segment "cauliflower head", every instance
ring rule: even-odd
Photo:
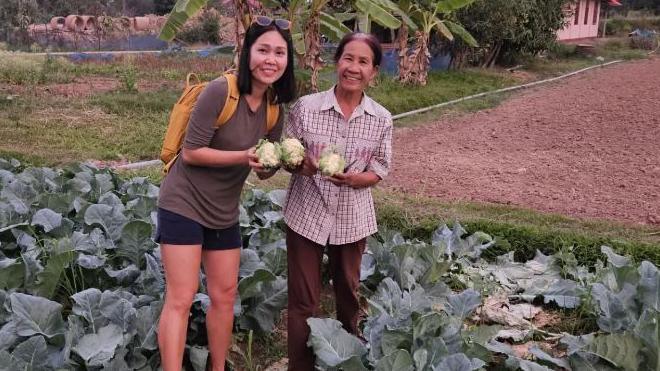
[[[265,139],[261,139],[257,144],[255,152],[258,157],[259,161],[263,166],[264,168],[269,170],[276,168],[280,165],[280,145],[277,143],[273,143]]]
[[[286,166],[294,168],[302,164],[305,154],[305,149],[301,142],[297,139],[293,138],[287,138],[282,141],[280,145],[281,151],[281,162]]]
[[[319,160],[319,168],[322,174],[328,176],[333,176],[337,174],[343,173],[345,165],[345,161],[343,157],[338,153],[334,151],[324,151],[321,156]]]

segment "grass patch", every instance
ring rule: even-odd
[[[465,113],[475,112],[496,107],[509,97],[511,93],[500,93],[478,98],[472,99],[446,106],[437,108],[421,113],[401,118],[394,121],[395,127],[410,127],[417,126],[422,124],[436,121],[445,116],[459,115]]]
[[[162,90],[160,91],[139,93],[134,91],[130,92],[113,92],[97,95],[91,98],[89,102],[94,106],[101,107],[105,113],[127,116],[169,113],[181,92],[172,90]]]
[[[105,111],[101,107],[90,105],[87,101],[62,98],[49,98],[29,96],[15,98],[9,109],[0,111],[0,137],[4,138],[0,146],[0,152],[11,154],[29,156],[37,162],[53,165],[90,159],[111,160],[127,160],[131,161],[156,158],[166,126],[169,110],[158,110],[154,108],[159,93],[154,93],[153,99],[142,100],[135,96],[132,102],[127,100],[126,105],[132,105],[120,114]],[[116,106],[108,105],[119,111],[119,102]]]
[[[393,114],[401,113],[478,93],[499,89],[513,84],[514,80],[504,74],[489,71],[475,70],[465,70],[457,71],[451,70],[439,72],[430,72],[427,86],[402,86],[392,77],[388,76],[382,77],[378,85],[369,89],[368,94]]]

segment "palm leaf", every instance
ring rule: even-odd
[[[453,34],[457,36],[467,44],[472,47],[478,47],[478,43],[470,33],[460,24],[445,20],[444,23],[447,27]]]
[[[454,40],[454,36],[452,32],[445,24],[445,22],[436,19],[435,22],[435,26],[436,30],[449,40],[452,41]]]
[[[343,24],[340,20],[324,12],[320,12],[320,24],[321,32],[333,41],[339,41],[346,33],[350,33],[351,31],[348,27]]]
[[[371,0],[357,0],[355,3],[356,8],[362,13],[368,15],[370,19],[383,26],[390,29],[396,29],[401,26],[401,22],[394,16],[380,5],[375,2]]]
[[[167,21],[164,25],[159,36],[160,39],[167,41],[173,40],[179,30],[180,31],[187,20],[197,13],[200,9],[208,4],[208,0],[178,0],[168,17]]]
[[[436,11],[440,13],[449,13],[467,6],[474,2],[476,0],[443,0],[438,3],[436,7]]]
[[[395,3],[389,0],[372,0],[385,9],[391,12],[400,17],[404,24],[410,29],[414,31],[418,28],[416,23],[411,19],[406,10],[400,7]]]

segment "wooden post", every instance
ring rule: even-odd
[[[600,37],[605,38],[606,36],[606,30],[608,15],[608,11],[609,9],[605,4],[604,17],[603,23],[602,36]]]

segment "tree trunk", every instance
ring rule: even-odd
[[[499,56],[502,46],[502,42],[498,42],[498,43],[490,48],[487,53],[485,59],[480,67],[485,68],[490,68],[494,66]]]
[[[399,53],[398,70],[399,76],[399,80],[402,81],[406,80],[409,73],[409,65],[410,63],[408,55],[409,50],[408,47],[408,25],[402,24],[398,31],[396,41],[398,45]]]
[[[235,37],[234,59],[233,62],[235,68],[238,68],[240,61],[240,57],[243,45],[243,43],[246,31],[249,26],[252,19],[251,10],[246,0],[233,0],[234,9]]]
[[[410,56],[410,60],[409,71],[405,77],[401,82],[424,86],[427,82],[428,73],[430,65],[430,55],[428,41],[429,43],[429,34],[421,31],[416,31],[415,36],[415,47],[412,54]]]
[[[317,92],[318,90],[318,74],[323,65],[322,59],[320,57],[321,51],[320,28],[319,14],[316,12],[311,14],[304,26],[304,31],[305,54],[303,57],[305,68],[311,70],[310,84],[312,91]]]

